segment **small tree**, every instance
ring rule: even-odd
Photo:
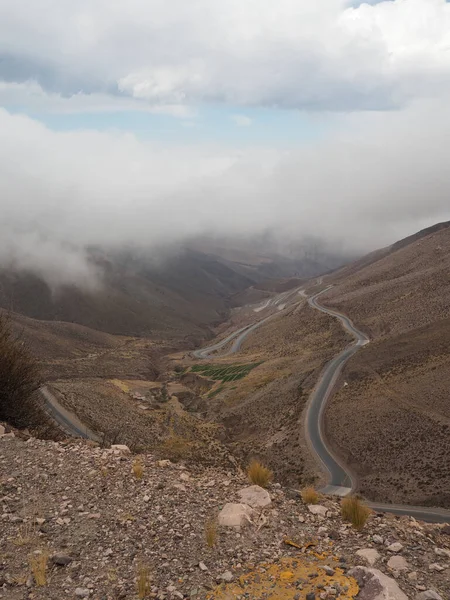
[[[14,335],[9,320],[0,314],[0,418],[19,428],[29,426],[31,417],[34,413],[35,407],[33,396],[34,392],[39,388],[41,382],[39,370],[36,359],[32,355],[24,341]]]

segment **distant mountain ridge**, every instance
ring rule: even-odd
[[[7,269],[0,271],[0,307],[36,319],[74,323],[107,333],[136,336],[143,336],[172,341],[186,339],[196,343],[209,336],[210,328],[227,317],[230,306],[230,298],[257,283],[272,278],[280,278],[298,274],[308,277],[327,271],[336,259],[325,256],[321,257],[322,262],[303,256],[299,259],[241,249],[211,248],[205,246],[202,250],[191,247],[172,252],[163,259],[154,260],[142,253],[127,251],[108,254],[97,250],[92,253],[92,260],[101,274],[101,287],[94,291],[81,288],[75,285],[65,285],[53,292],[42,277],[30,272]]]

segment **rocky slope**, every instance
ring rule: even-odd
[[[195,598],[287,599],[396,600],[443,600],[450,595],[450,527],[419,523],[412,519],[372,515],[361,533],[342,521],[337,501],[323,497],[319,505],[305,506],[296,491],[272,484],[267,492],[260,488],[250,488],[245,476],[237,469],[225,470],[175,464],[147,455],[132,457],[126,448],[103,449],[84,442],[42,442],[19,432],[5,435],[0,427],[1,502],[0,575],[0,597],[9,600],[59,600],[63,598],[102,600],[146,598],[170,599]],[[241,515],[232,527],[230,517],[236,518],[237,510]],[[214,544],[208,547],[205,528]],[[45,575],[42,586],[37,584],[42,571]]]

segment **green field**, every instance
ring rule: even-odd
[[[191,371],[196,372],[204,376],[217,381],[228,382],[235,381],[244,377],[253,369],[261,364],[261,362],[256,363],[223,365],[203,364],[194,365],[191,369]]]

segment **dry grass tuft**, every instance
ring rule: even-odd
[[[355,496],[350,496],[343,499],[341,505],[341,513],[344,520],[352,523],[353,527],[358,530],[362,530],[370,515],[371,511],[360,499]]]
[[[29,559],[30,567],[34,577],[37,586],[45,586],[47,583],[47,565],[49,556],[47,552],[45,551],[39,554],[31,556]]]
[[[136,478],[140,480],[143,478],[144,469],[142,461],[140,458],[136,458],[134,462],[132,467],[133,473]]]
[[[190,454],[190,444],[184,438],[176,434],[172,434],[159,446],[159,450],[163,458],[167,458],[174,462],[187,458]]]
[[[218,530],[218,525],[216,519],[211,518],[206,521],[205,526],[205,538],[207,545],[211,548],[215,546],[217,542]]]
[[[300,492],[302,499],[305,504],[317,504],[319,500],[319,495],[315,489],[310,486],[305,488]]]
[[[37,526],[33,521],[29,520],[23,522],[20,527],[17,537],[13,540],[13,544],[20,547],[21,546],[32,545],[36,539],[37,535]]]
[[[252,460],[248,468],[247,473],[249,479],[253,484],[258,485],[262,487],[267,487],[269,483],[273,477],[273,472],[269,469],[264,466],[256,460]]]
[[[149,568],[142,564],[138,566],[136,585],[137,585],[137,593],[140,600],[147,598],[151,592],[151,578]]]

